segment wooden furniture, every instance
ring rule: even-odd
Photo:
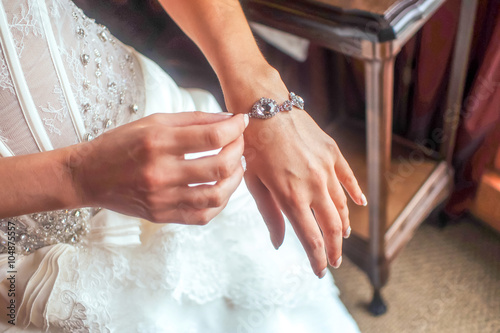
[[[350,259],[367,273],[374,288],[373,300],[368,307],[373,314],[380,315],[387,310],[380,293],[381,288],[387,283],[390,263],[434,207],[448,195],[452,174],[450,163],[454,144],[454,135],[458,122],[464,84],[466,67],[477,0],[463,0],[458,34],[452,62],[451,83],[449,87],[442,150],[437,154],[400,140],[392,140],[392,117],[394,60],[404,44],[411,38],[444,2],[444,0],[241,0],[250,20],[300,36],[345,55],[363,60],[365,65],[366,105],[366,128],[334,124],[331,132],[352,166],[363,188],[368,190],[368,208],[350,206],[353,235],[345,242],[344,251]]]

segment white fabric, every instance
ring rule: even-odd
[[[277,251],[272,247],[267,229],[245,184],[241,183],[224,210],[206,226],[158,225],[103,209],[89,218],[90,231],[79,244],[48,244],[27,255],[16,255],[16,326],[9,325],[6,310],[11,298],[9,294],[10,281],[5,278],[0,281],[0,332],[145,332],[215,333],[256,332],[263,333],[360,332],[339,299],[330,273],[320,281],[312,272],[306,256],[291,227],[287,225],[285,244]],[[90,21],[82,20],[81,12],[68,0],[35,0],[13,1],[2,0],[9,31],[2,31],[3,35],[10,35],[16,46],[15,54],[7,54],[20,62],[22,73],[14,72],[6,62],[6,50],[2,39],[0,58],[0,139],[6,151],[16,155],[39,152],[45,147],[37,147],[37,135],[45,132],[54,148],[66,146],[81,140],[78,128],[83,124],[87,133],[102,133],[102,119],[113,119],[116,126],[152,113],[200,110],[208,112],[221,112],[213,96],[201,90],[181,90],[156,64],[115,40],[103,28]],[[42,122],[33,127],[24,117],[15,82],[22,79],[26,81],[26,88],[33,100]],[[3,276],[9,276],[9,255],[3,252],[0,256],[0,270]],[[81,54],[93,54],[91,60],[106,62],[106,66],[93,64],[82,65]],[[141,112],[126,112],[129,103],[136,103]],[[17,217],[17,223],[33,224],[31,217]],[[52,23],[51,29],[41,27],[48,19]],[[83,108],[68,107],[72,100]],[[128,94],[117,93],[116,86],[123,88]]]

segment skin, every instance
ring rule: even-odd
[[[237,115],[205,114],[200,112],[154,115],[115,129],[92,141],[49,152],[0,159],[0,188],[10,189],[0,192],[0,218],[37,212],[91,206],[98,206],[161,223],[206,224],[224,208],[243,176],[240,158],[243,153],[247,161],[246,183],[256,202],[269,230],[272,243],[277,249],[283,241],[285,227],[281,211],[288,217],[308,256],[314,273],[320,277],[324,276],[328,262],[336,267],[341,264],[342,236],[348,232],[349,220],[343,186],[357,204],[364,204],[363,195],[352,172],[333,139],[323,132],[306,112],[295,109],[267,120],[251,119],[246,131],[244,115],[261,96],[272,98],[280,103],[287,99],[288,91],[277,71],[268,64],[258,48],[237,0],[160,0],[162,6],[201,49],[219,77],[228,110]],[[209,150],[222,147],[221,152],[216,156],[187,161],[183,157],[185,153]],[[187,184],[216,181],[216,186],[204,185],[192,188]]]
[[[44,211],[94,206],[107,208],[119,212],[161,223],[206,224],[224,208],[230,196],[242,180],[243,172],[241,161],[245,124],[244,115],[232,116],[199,112],[190,112],[175,114],[156,114],[114,129],[91,141],[48,152],[0,159],[0,188],[8,188],[10,191],[0,191],[0,218]],[[193,160],[184,160],[184,153],[212,150],[222,148],[218,155]],[[191,184],[216,181],[214,186],[204,185],[193,187],[187,185]]]
[[[335,267],[340,266],[343,235],[349,235],[349,218],[343,186],[357,205],[366,204],[366,200],[349,166],[332,138],[322,131],[306,112],[294,108],[291,112],[281,113],[268,120],[251,119],[244,136],[247,165],[245,180],[268,227],[273,245],[277,248],[283,243],[285,226],[281,211],[287,216],[307,253],[313,270],[320,277],[324,276],[328,262]],[[236,114],[249,112],[253,104],[261,97],[272,98],[280,103],[288,99],[288,91],[278,72],[267,63],[256,44],[238,0],[159,0],[163,7],[191,39],[199,46],[217,74],[223,90],[228,111]]]

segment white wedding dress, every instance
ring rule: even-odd
[[[0,220],[0,292],[1,296],[0,332],[147,332],[226,333],[253,332],[264,333],[359,332],[356,325],[340,301],[330,273],[320,281],[312,272],[305,253],[289,225],[284,244],[278,251],[272,247],[266,227],[249,192],[242,182],[224,210],[206,226],[161,225],[129,217],[107,210],[90,208],[39,213]],[[0,158],[56,149],[94,138],[109,129],[153,113],[197,110],[220,113],[220,108],[212,96],[201,90],[182,90],[157,65],[115,39],[106,28],[89,19],[69,0],[0,0]],[[15,230],[15,239],[9,239],[11,230]]]

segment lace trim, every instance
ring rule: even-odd
[[[46,107],[40,106],[40,110],[46,115],[42,119],[47,128],[50,133],[54,133],[60,136],[62,135],[62,133],[58,126],[64,122],[68,115],[68,110],[63,91],[60,85],[56,84],[54,87],[53,93],[58,96],[58,101],[61,107],[56,109],[48,101]]]
[[[76,295],[71,291],[67,290],[62,292],[59,298],[61,304],[67,308],[68,314],[63,318],[56,315],[52,315],[50,319],[50,323],[54,326],[67,332],[87,333],[90,332],[88,326],[84,323],[87,319],[86,308],[83,304],[76,301]]]
[[[110,332],[110,323],[111,319],[109,306],[113,303],[113,295],[119,295],[127,292],[126,281],[130,276],[130,269],[129,262],[123,253],[117,253],[110,250],[89,244],[86,248],[79,248],[76,252],[61,259],[60,264],[61,269],[47,307],[49,326],[54,326],[64,330],[64,332],[87,332],[106,333]]]
[[[34,12],[33,0],[27,0],[27,8],[22,2],[19,6],[19,10],[18,14],[13,14],[10,25],[9,26],[12,32],[16,31],[19,32],[20,38],[14,38],[19,59],[21,59],[25,47],[24,40],[28,35],[32,34],[37,37],[43,37],[42,27],[41,29],[40,23]]]
[[[15,95],[15,93],[13,83],[10,76],[7,65],[4,59],[3,51],[1,45],[0,46],[0,88],[7,90],[13,95]]]

